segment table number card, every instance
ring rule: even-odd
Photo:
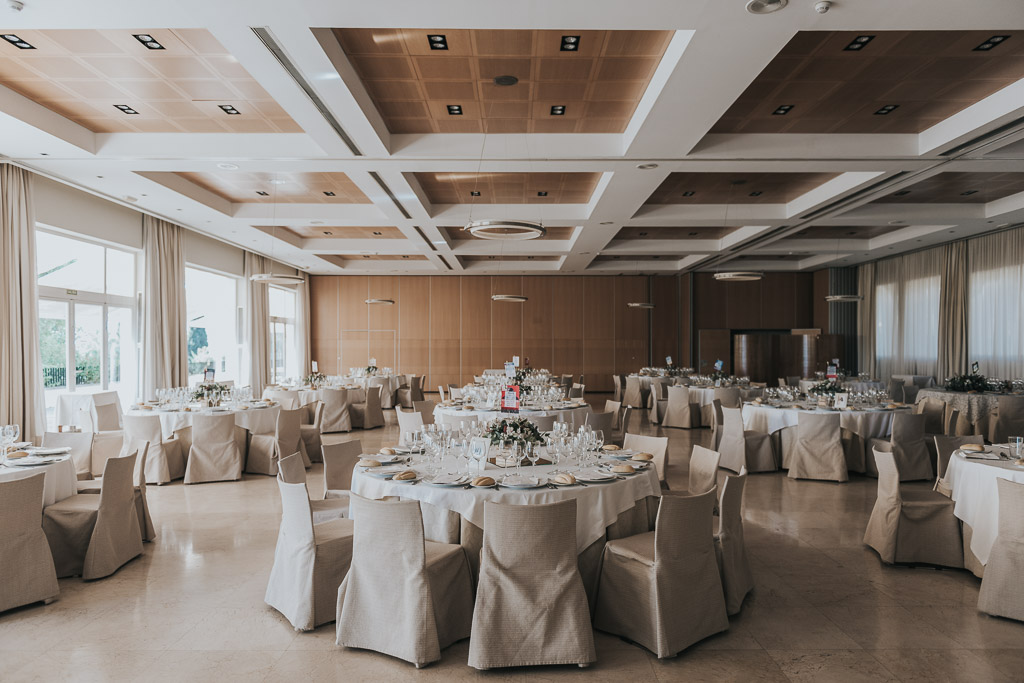
[[[470,469],[477,471],[483,471],[486,467],[490,444],[489,439],[482,437],[472,437],[469,445],[470,463]]]
[[[519,366],[520,368],[520,357],[518,356],[513,356],[512,362],[514,367],[518,368]]]
[[[311,362],[311,368],[313,373],[319,372],[318,371],[318,362],[314,360],[312,361]]]
[[[507,361],[504,363],[505,375],[508,378],[512,378],[515,374],[515,365],[511,361]]]
[[[511,385],[502,390],[501,405],[501,412],[506,413],[519,413],[520,405],[519,386]]]
[[[666,356],[666,366],[671,366],[672,364],[672,357],[670,356]]]

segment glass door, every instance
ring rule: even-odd
[[[68,332],[68,302],[42,299],[39,302],[39,320],[40,346],[44,380],[44,394],[48,424],[55,424],[56,407],[59,394],[66,392],[69,386],[69,379],[67,370],[70,365],[69,358],[70,350]]]
[[[107,306],[106,337],[107,350],[106,357],[107,386],[111,390],[117,391],[120,396],[122,406],[131,405],[135,399],[137,380],[137,363],[133,332],[134,328],[133,310],[127,307]]]
[[[75,390],[91,393],[102,390],[104,383],[103,373],[105,369],[104,356],[104,305],[76,303],[74,307],[74,340],[73,349],[75,369]]]

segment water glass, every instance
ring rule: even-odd
[[[1016,459],[1021,458],[1024,453],[1024,437],[1018,436],[1010,436],[1008,439],[1009,452],[1010,456]]]

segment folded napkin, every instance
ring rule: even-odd
[[[534,486],[540,483],[538,478],[524,475],[509,474],[502,478],[501,484],[507,486]]]
[[[465,474],[456,474],[448,473],[438,475],[432,478],[429,482],[436,484],[459,484],[469,482],[469,476]]]

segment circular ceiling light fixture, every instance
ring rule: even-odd
[[[626,305],[631,308],[646,309],[654,309],[655,307],[654,303],[644,302],[630,302]]]
[[[240,169],[238,165],[231,163],[218,163],[217,168],[224,170],[229,170],[231,171]]]
[[[511,220],[507,221],[497,220],[479,220],[470,222],[462,229],[475,237],[483,239],[496,240],[521,241],[539,238],[546,235],[546,230],[540,222]]]
[[[366,299],[364,303],[368,305],[394,305],[395,301],[393,299],[377,298],[370,298]]]
[[[746,5],[746,10],[753,14],[769,14],[785,8],[788,4],[788,0],[750,0]]]
[[[528,297],[520,295],[506,294],[495,294],[491,296],[491,300],[498,302],[507,302],[522,303],[528,301]]]
[[[830,295],[825,297],[825,300],[830,303],[855,303],[863,300],[863,296],[855,294],[837,294],[835,295]]]
[[[714,280],[725,281],[737,281],[737,282],[761,280],[764,275],[762,272],[752,271],[729,271],[714,273]]]
[[[294,275],[266,273],[255,274],[250,277],[250,281],[261,283],[283,285],[296,285],[304,283],[304,278],[300,276]]]
[[[637,169],[645,170],[649,170],[658,168],[658,164],[654,163],[645,163],[637,165]]]
[[[520,81],[517,77],[510,75],[502,75],[496,76],[493,80],[496,85],[501,86],[512,86],[516,85]]]

